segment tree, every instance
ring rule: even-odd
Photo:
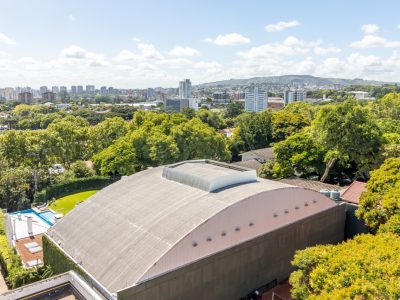
[[[77,178],[81,178],[90,177],[94,175],[94,172],[88,167],[84,161],[78,160],[71,164],[69,171],[72,172],[73,177]]]
[[[301,115],[308,121],[310,122],[314,119],[316,111],[317,111],[316,107],[310,104],[305,102],[297,101],[298,102],[293,102],[287,105],[283,108],[284,111],[293,113]]]
[[[382,98],[378,100],[374,103],[372,105],[372,109],[377,118],[386,118],[396,120],[400,120],[400,94],[398,93],[389,93]]]
[[[91,154],[95,154],[108,147],[118,139],[123,136],[127,134],[128,130],[128,123],[118,116],[113,118],[108,118],[94,126],[91,126],[88,130],[88,135],[90,140],[90,144]]]
[[[242,106],[239,102],[235,101],[231,101],[226,107],[226,109],[224,115],[225,118],[234,118],[238,116],[244,112],[244,110]]]
[[[388,231],[389,227],[393,227],[395,221],[397,221],[400,214],[400,158],[388,158],[377,170],[371,171],[371,177],[366,186],[367,191],[361,195],[359,209],[355,212],[358,217],[363,219],[372,232],[376,232],[388,223],[391,224],[382,229],[382,231]]]
[[[188,120],[181,114],[162,114],[150,112],[139,112],[135,114],[130,126],[131,131],[93,157],[94,164],[97,171],[102,174],[131,174],[147,168],[179,161],[193,159],[214,159],[226,161],[230,159],[230,154],[227,148],[227,143],[224,137],[213,129],[196,118]]]
[[[301,132],[297,133],[274,145],[275,158],[276,162],[272,169],[275,177],[288,177],[296,174],[300,174],[303,176],[316,175],[321,176],[324,169],[324,158],[326,151],[323,147],[314,140],[311,130],[308,129]]]
[[[289,136],[298,132],[303,128],[310,125],[310,121],[298,113],[294,113],[286,110],[280,110],[273,113],[272,116],[272,138],[273,142],[279,142],[285,140]]]
[[[326,245],[312,247],[296,252],[292,265],[298,269],[290,275],[289,281],[292,286],[292,297],[299,300],[304,299],[398,299],[400,295],[400,237],[393,234],[387,233],[375,235],[366,234],[357,236],[353,239],[338,245]]]
[[[232,154],[237,155],[246,151],[268,147],[272,140],[272,116],[271,111],[267,110],[259,113],[247,113],[243,114],[238,117],[238,124],[234,131],[233,135],[232,148]]]
[[[223,120],[218,113],[212,111],[208,109],[202,108],[200,110],[196,112],[196,117],[200,119],[203,122],[216,129],[222,129],[224,126],[224,122]]]
[[[319,110],[313,124],[314,133],[319,143],[328,150],[325,157],[326,165],[325,171],[321,178],[322,183],[327,178],[331,169],[338,160],[343,165],[353,162],[358,166],[359,172],[368,171],[379,153],[382,142],[380,130],[375,121],[371,116],[366,108],[354,101],[347,101],[337,105],[326,105]]]
[[[191,119],[195,117],[196,115],[196,114],[195,110],[189,107],[186,107],[182,109],[182,113],[187,119]]]
[[[49,125],[47,132],[49,141],[49,145],[51,145],[51,151],[60,162],[66,165],[68,165],[77,160],[85,160],[88,156],[88,149],[89,145],[88,138],[88,127],[89,123],[84,119],[80,117],[68,116]]]

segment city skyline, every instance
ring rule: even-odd
[[[387,81],[400,81],[400,21],[395,21],[398,3],[388,0],[375,3],[335,1],[328,4],[305,0],[297,2],[268,3],[253,1],[233,4],[227,1],[212,2],[178,1],[166,3],[154,1],[143,3],[136,1],[97,2],[60,1],[56,4],[49,0],[34,3],[26,1],[1,1],[2,10],[10,12],[2,16],[3,21],[0,27],[0,86],[52,86],[88,84],[120,88],[173,87],[183,78],[190,78],[194,84],[233,78],[295,74],[305,74],[325,77],[358,78]]]

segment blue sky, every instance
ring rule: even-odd
[[[1,19],[0,26],[0,87],[11,86],[25,86],[91,84],[130,88],[165,86],[176,86],[181,78],[191,78],[194,84],[222,79],[291,74],[309,74],[319,76],[353,78],[357,77],[389,81],[400,81],[400,20],[397,16],[400,9],[400,1],[348,1],[315,1],[307,0],[289,1],[233,0],[163,1],[159,0],[133,1],[17,0],[10,1],[0,0]]]

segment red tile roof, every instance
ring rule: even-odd
[[[285,178],[276,180],[276,181],[296,186],[313,190],[319,192],[323,189],[334,190],[341,190],[346,188],[341,186],[324,183],[319,181],[304,179],[296,177],[291,177],[289,178]]]
[[[343,201],[349,202],[352,203],[359,204],[360,197],[362,193],[362,192],[366,191],[366,183],[358,181],[354,181],[345,191],[342,195],[341,197]]]

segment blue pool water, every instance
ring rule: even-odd
[[[54,225],[55,221],[55,216],[54,218],[55,214],[51,211],[47,211],[39,213],[39,216],[46,220],[50,223],[52,224],[50,225]]]
[[[51,226],[53,226],[55,222],[55,213],[49,210],[42,212],[37,212],[32,209],[26,209],[28,210],[24,210],[16,212],[10,213],[13,214],[24,214],[33,213],[39,217]]]

